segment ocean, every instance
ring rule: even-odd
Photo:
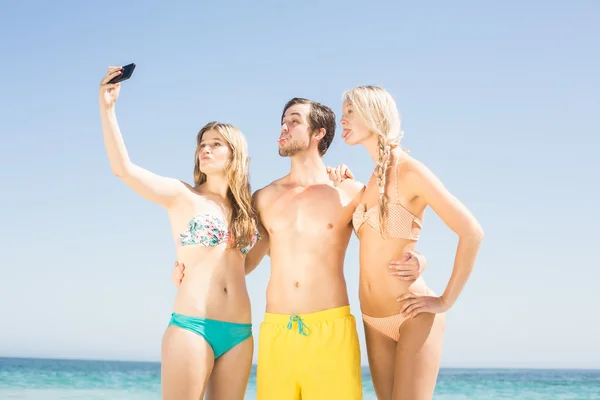
[[[106,361],[7,358],[0,358],[0,400],[56,400],[60,399],[111,400],[160,400],[160,367],[159,363]],[[585,400],[600,399],[600,370],[548,370],[490,369],[463,369],[443,368],[440,372],[434,396],[435,400]],[[364,400],[376,400],[373,390],[368,368],[364,367],[363,372]],[[248,386],[246,399],[255,399],[255,367]]]

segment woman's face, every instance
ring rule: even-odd
[[[200,171],[207,175],[222,174],[232,157],[232,150],[222,135],[215,130],[209,130],[203,134],[199,147],[198,160],[200,168]]]
[[[368,129],[364,123],[353,110],[353,105],[347,102],[343,102],[343,109],[342,117],[340,122],[343,128],[342,137],[347,145],[355,145],[362,142],[372,134]]]

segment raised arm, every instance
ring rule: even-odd
[[[269,254],[270,246],[270,239],[269,234],[262,224],[260,214],[261,216],[261,199],[264,189],[260,189],[253,194],[252,199],[258,215],[258,226],[260,238],[255,245],[247,255],[245,262],[245,271],[246,275],[253,271],[261,262],[265,255]]]
[[[115,110],[115,105],[120,92],[120,83],[114,84],[108,84],[110,80],[121,73],[122,67],[109,67],[108,72],[101,81],[99,94],[100,110],[105,147],[113,173],[135,191],[146,199],[163,206],[168,207],[185,188],[185,184],[178,180],[157,175],[136,165],[131,162],[118,125]]]

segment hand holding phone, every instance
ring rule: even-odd
[[[132,75],[136,65],[133,63],[121,67],[121,73],[110,80],[107,84],[113,84],[121,82],[129,79]]]

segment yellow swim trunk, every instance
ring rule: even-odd
[[[258,353],[257,378],[257,400],[334,400],[338,399],[349,400],[362,400],[361,358],[355,318],[350,312],[349,305],[324,311],[298,315],[291,315],[266,313],[264,321],[260,327]]]

